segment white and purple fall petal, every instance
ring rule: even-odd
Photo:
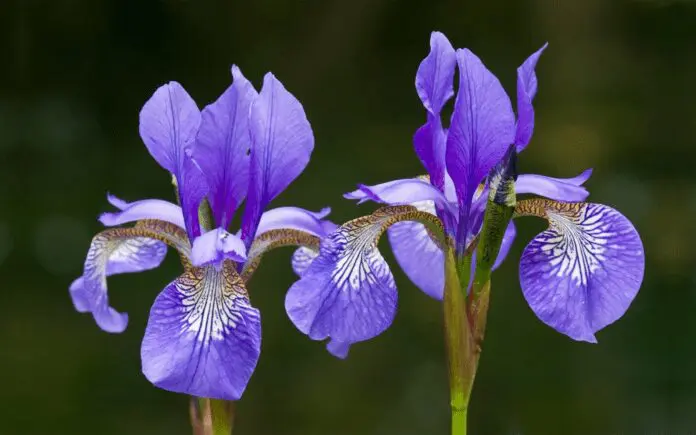
[[[212,266],[191,269],[169,284],[156,299],[152,307],[141,350],[143,372],[149,381],[160,388],[201,397],[229,400],[236,400],[241,397],[258,361],[261,343],[260,312],[250,304],[243,282],[235,270],[234,264],[228,261],[224,263],[221,271]]]
[[[620,318],[626,311],[638,292],[643,278],[644,268],[644,251],[639,235],[628,219],[612,208],[601,204],[583,203],[558,203],[550,200],[535,199],[520,202],[516,210],[519,215],[526,214],[545,217],[549,223],[549,228],[535,237],[524,250],[520,263],[520,282],[525,298],[539,319],[556,330],[576,340],[596,342],[595,333]]]

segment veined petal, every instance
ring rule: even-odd
[[[166,390],[202,397],[237,401],[242,395],[258,361],[261,342],[260,312],[251,305],[243,282],[234,269],[234,263],[224,262],[222,269],[211,266],[190,269],[166,287],[153,303],[141,349],[142,369],[147,379],[155,385]]]
[[[432,32],[430,40],[431,49],[428,56],[421,62],[416,75],[416,90],[428,113],[427,122],[414,134],[414,145],[416,153],[430,175],[432,184],[441,191],[444,187],[446,135],[442,127],[440,115],[443,106],[453,95],[453,83],[456,61],[455,51],[445,35],[439,32]]]
[[[517,112],[518,117],[516,131],[515,143],[518,152],[522,151],[530,141],[533,133],[535,116],[532,102],[537,91],[537,78],[535,72],[535,68],[539,58],[549,43],[546,43],[537,51],[530,56],[517,70]]]
[[[263,88],[251,106],[249,124],[252,143],[249,192],[242,223],[242,238],[248,248],[253,241],[261,215],[267,204],[288,186],[304,169],[308,162],[314,146],[314,140],[312,130],[301,103],[269,72],[264,78]]]
[[[314,260],[318,257],[319,253],[319,249],[315,249],[305,246],[301,246],[294,252],[291,260],[291,264],[294,272],[300,277],[303,276],[306,271]]]
[[[246,195],[249,177],[249,153],[251,146],[248,125],[250,106],[257,94],[253,86],[242,74],[237,66],[232,66],[233,82],[217,100],[203,109],[200,128],[198,132],[196,144],[192,151],[192,156],[202,170],[210,190],[208,197],[217,227],[227,228],[234,214]]]
[[[323,237],[327,234],[323,224],[323,218],[330,214],[331,208],[327,207],[318,212],[312,212],[301,208],[293,207],[279,207],[263,213],[260,219],[256,233],[259,235],[272,230],[281,229],[293,229],[303,231],[319,237]]]
[[[453,83],[456,61],[455,51],[445,35],[440,32],[431,32],[430,45],[431,49],[429,55],[420,63],[416,76],[416,88],[418,95],[426,109],[431,113],[439,115],[441,110],[444,105],[454,94],[453,87]]]
[[[120,212],[108,212],[100,215],[99,220],[104,226],[115,226],[146,219],[154,219],[169,222],[181,228],[185,228],[185,224],[181,207],[167,201],[156,199],[151,199],[141,200],[129,203],[122,200],[112,195],[108,195],[108,199],[110,203],[121,210]]]
[[[118,244],[108,257],[106,258],[105,277],[117,274],[137,272],[153,269],[159,266],[165,257],[167,248],[165,243],[144,237],[125,240]],[[82,312],[90,312],[93,304],[93,299],[86,291],[84,284],[84,277],[82,276],[73,281],[69,289],[74,304],[77,311]],[[127,322],[127,316],[123,313],[124,318]]]
[[[196,104],[180,84],[176,82],[171,82],[157,89],[153,95],[145,104],[140,113],[140,136],[154,159],[164,168],[175,176],[187,231],[191,240],[201,234],[198,219],[198,206],[208,189],[200,169],[193,162],[189,154],[194,143],[200,123],[201,116]]]
[[[295,284],[288,291],[285,302],[286,310],[291,320],[299,330],[315,340],[329,338],[345,344],[367,340],[383,332],[391,323],[395,315],[397,295],[393,277],[386,262],[377,249],[378,240],[387,227],[399,221],[425,219],[439,226],[439,220],[433,216],[408,206],[382,208],[371,215],[356,219],[341,226],[321,242],[320,254]]]
[[[402,269],[412,282],[424,292],[435,299],[442,300],[444,288],[444,255],[441,249],[433,240],[426,227],[421,223],[409,221],[395,223],[387,230],[388,238],[397,261]],[[431,200],[412,204],[419,210],[435,215],[435,208]]]
[[[446,169],[445,156],[447,135],[442,126],[439,112],[436,116],[428,112],[428,121],[416,131],[413,138],[415,151],[421,161],[428,172],[432,184],[440,190],[444,190]]]
[[[369,200],[380,203],[392,205],[406,205],[418,202],[427,201],[432,201],[441,206],[450,214],[456,214],[456,208],[448,201],[444,194],[428,182],[417,178],[412,178],[408,179],[402,179],[371,186],[360,185],[358,190],[344,194],[345,199],[359,200],[359,204]]]
[[[562,333],[576,340],[596,342],[595,333],[615,321],[623,315],[638,292],[644,274],[644,251],[639,235],[629,220],[612,208],[604,205],[588,203],[558,203],[553,201],[536,199],[519,202],[515,212],[519,215],[528,214],[547,217],[550,225],[548,229],[535,237],[524,250],[520,263],[520,283],[524,294],[530,306],[540,320]]]
[[[191,261],[194,266],[202,266],[212,264],[219,265],[225,260],[231,260],[235,262],[243,262],[247,259],[245,246],[241,239],[237,236],[228,232],[223,228],[217,228],[207,232],[194,240],[191,252]]]
[[[589,194],[587,189],[581,185],[590,177],[592,170],[588,169],[578,176],[567,179],[548,177],[540,175],[528,174],[523,174],[519,176],[515,184],[515,190],[517,194],[534,194],[556,200],[570,202],[579,202],[585,200]]]
[[[504,155],[514,138],[515,120],[509,99],[498,80],[471,51],[465,49],[457,51],[457,60],[460,73],[460,83],[451,123],[448,134],[446,155],[447,169],[454,183],[459,203],[459,216],[457,238],[459,250],[463,249],[463,242],[466,238],[469,230],[469,212],[472,198],[482,179]]]
[[[98,326],[107,332],[118,333],[123,331],[127,325],[128,317],[109,306],[106,277],[110,275],[122,273],[143,271],[157,267],[162,261],[166,253],[164,242],[171,243],[172,238],[184,238],[181,243],[187,243],[185,233],[179,228],[167,223],[160,223],[166,232],[142,227],[109,229],[98,234],[93,238],[85,263],[83,275],[71,284],[70,291],[76,309],[81,312],[91,312]]]

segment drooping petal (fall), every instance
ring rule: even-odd
[[[222,228],[217,228],[203,234],[194,240],[191,252],[191,261],[194,266],[202,266],[212,264],[220,265],[224,260],[231,260],[235,262],[243,262],[247,259],[245,246],[241,239],[237,236],[228,232]]]
[[[152,227],[116,228],[103,231],[93,238],[85,262],[83,275],[71,284],[70,291],[76,309],[81,312],[91,312],[98,326],[107,332],[118,333],[126,329],[128,318],[126,314],[118,312],[109,305],[107,289],[107,276],[115,274],[148,270],[158,266],[163,261],[166,251],[162,241],[181,249],[188,243],[185,233],[180,228],[162,221],[159,228]]]
[[[287,187],[306,167],[314,146],[314,140],[312,130],[301,103],[269,72],[264,78],[264,82],[261,92],[251,105],[249,125],[252,144],[251,153],[249,190],[242,223],[242,237],[248,249],[251,245],[263,211],[269,202]]]
[[[454,183],[459,203],[459,217],[457,235],[457,245],[460,252],[464,247],[464,242],[469,232],[469,214],[472,198],[481,181],[501,159],[514,139],[515,129],[515,121],[510,101],[499,81],[471,51],[464,49],[457,51],[457,59],[460,76],[460,82],[451,123],[448,133],[446,154],[447,170]]]
[[[286,310],[291,320],[299,330],[315,340],[330,338],[345,345],[369,339],[381,333],[391,324],[396,311],[397,295],[393,277],[386,262],[377,249],[377,244],[381,235],[390,225],[403,220],[425,219],[439,226],[437,218],[429,214],[418,211],[414,206],[384,207],[371,215],[347,222],[322,241],[319,255],[287,293],[285,303]]]
[[[327,350],[334,356],[341,359],[345,359],[348,355],[350,347],[350,343],[346,343],[333,340],[329,340],[326,346]]]
[[[556,330],[576,340],[596,342],[595,333],[618,319],[624,314],[640,288],[644,271],[644,251],[639,235],[629,220],[612,208],[604,205],[589,203],[558,203],[548,200],[529,200],[518,203],[516,211],[519,215],[530,214],[545,217],[549,222],[549,228],[535,237],[524,250],[520,263],[520,282],[525,298],[539,319]]]
[[[200,123],[201,116],[196,104],[180,84],[176,82],[171,82],[157,89],[153,95],[145,104],[140,113],[140,135],[153,158],[165,169],[174,175],[177,182],[180,202],[188,235],[192,239],[200,235],[198,216],[198,207],[208,188],[199,167],[190,158],[191,148],[194,144]]]
[[[229,400],[238,400],[242,395],[252,375],[260,355],[261,335],[260,312],[250,304],[242,279],[236,272],[232,263],[227,261],[221,269],[211,266],[190,269],[166,287],[160,294],[152,307],[141,350],[143,372],[148,380],[160,388],[199,397]]]
[[[320,251],[304,246],[297,248],[293,254],[291,261],[291,263],[293,270],[299,277],[303,276],[306,271],[314,260],[318,257]]]
[[[442,301],[444,288],[444,255],[441,249],[433,240],[426,227],[421,223],[409,221],[395,223],[386,231],[395,257],[401,268],[413,283],[428,295]],[[411,204],[420,210],[435,215],[434,204],[430,201]]]
[[[238,207],[246,196],[248,185],[251,142],[248,127],[250,106],[258,94],[251,83],[245,78],[237,66],[232,66],[233,82],[216,101],[203,109],[195,147],[192,150],[192,157],[201,168],[210,190],[208,197],[216,225],[223,228],[227,228]]]
[[[515,184],[515,190],[517,194],[534,194],[556,200],[570,202],[580,202],[585,200],[589,194],[586,188],[582,186],[592,173],[592,169],[588,169],[581,174],[573,178],[563,179],[531,174],[523,174],[519,176]]]
[[[158,267],[166,256],[167,245],[160,241],[143,237],[139,238],[125,239],[119,243],[106,258],[106,263],[104,271],[99,273],[106,277],[117,274],[146,271]],[[108,303],[108,297],[106,293],[106,284],[95,293],[84,287],[84,276],[79,276],[71,285],[69,289],[76,310],[80,312],[90,312],[94,306],[102,302]],[[128,316],[124,314],[114,315],[114,317],[123,319],[123,328],[125,328]],[[104,293],[103,297],[99,294],[102,289]],[[114,332],[120,332],[118,326]],[[119,320],[111,323],[119,324]],[[95,256],[90,257],[98,261]],[[98,311],[105,311],[101,307]],[[106,310],[110,315],[111,310]]]
[[[515,136],[515,144],[518,152],[522,151],[529,143],[533,134],[535,114],[532,102],[537,92],[537,80],[535,68],[539,58],[548,44],[544,44],[541,48],[530,56],[517,70],[517,124]]]

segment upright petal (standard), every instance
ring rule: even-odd
[[[457,251],[462,251],[469,232],[469,213],[473,196],[481,181],[504,155],[514,138],[515,121],[510,101],[499,81],[483,64],[480,59],[467,49],[457,50],[457,60],[460,73],[460,82],[451,124],[448,132],[446,156],[448,172],[453,179],[459,203],[459,218],[457,234]]]
[[[140,136],[153,157],[162,167],[172,173],[176,179],[187,232],[191,240],[201,234],[198,219],[198,206],[208,190],[200,170],[193,162],[189,154],[196,138],[201,118],[198,108],[193,100],[179,83],[171,82],[157,89],[153,95],[145,104],[140,113]]]
[[[312,130],[301,103],[269,72],[264,78],[262,90],[251,106],[249,123],[252,145],[251,151],[250,182],[248,196],[242,224],[242,237],[248,249],[252,243],[261,215],[267,204],[288,186],[304,169],[308,162],[314,146],[314,140]]]
[[[233,82],[216,101],[203,109],[196,144],[192,151],[192,156],[202,170],[210,190],[208,197],[217,227],[227,228],[235,212],[244,199],[248,190],[251,141],[248,128],[250,106],[258,94],[251,83],[244,77],[237,66],[232,66]]]

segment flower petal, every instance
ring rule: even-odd
[[[253,241],[261,215],[267,204],[288,186],[306,167],[314,146],[314,140],[312,130],[301,103],[269,72],[265,77],[262,90],[251,106],[249,124],[252,142],[249,193],[242,223],[242,238],[248,248]]]
[[[397,296],[394,280],[386,262],[377,249],[379,238],[390,225],[407,220],[427,221],[439,227],[439,235],[444,237],[440,221],[434,216],[419,211],[413,206],[398,206],[379,209],[371,215],[352,220],[342,225],[333,233],[321,241],[320,253],[301,277],[288,291],[285,301],[286,312],[297,328],[314,340],[329,338],[347,344],[367,340],[383,332],[391,323],[395,315]]]
[[[454,94],[453,87],[453,83],[456,61],[455,51],[445,35],[440,32],[431,32],[430,45],[431,49],[429,55],[420,63],[416,76],[416,88],[418,95],[426,109],[433,114],[439,114],[443,106]]]
[[[376,241],[383,231],[382,222],[363,218],[363,221],[346,224],[322,241],[320,253],[301,278],[288,291],[285,301],[286,310],[291,320],[299,330],[315,340],[330,338],[347,344],[369,339],[383,332],[392,322],[396,311],[397,295],[393,277],[386,262],[377,249]]]
[[[413,138],[415,151],[421,161],[428,172],[432,184],[440,190],[444,190],[446,169],[445,157],[446,149],[446,141],[447,135],[444,130],[441,123],[440,115],[435,116],[429,113],[427,122],[416,131]]]
[[[106,277],[110,275],[148,270],[159,266],[166,254],[166,246],[159,240],[147,237],[145,232],[135,228],[118,228],[107,230],[98,234],[93,239],[85,261],[83,275],[71,284],[70,291],[76,309],[81,312],[91,312],[96,322],[100,328],[108,332],[117,333],[122,332],[127,326],[128,316],[118,312],[109,306]]]
[[[453,95],[453,83],[456,61],[455,51],[445,35],[439,32],[432,32],[430,40],[431,50],[427,57],[420,63],[416,76],[416,90],[428,113],[427,122],[414,134],[414,145],[416,153],[430,175],[432,184],[440,190],[444,188],[445,160],[445,149],[446,135],[442,127],[440,115],[443,106]]]
[[[118,244],[108,257],[106,261],[105,277],[118,274],[144,271],[153,269],[159,266],[165,257],[167,248],[166,244],[157,240],[142,237],[125,240]],[[82,276],[73,281],[69,289],[75,307],[78,312],[90,312],[92,304],[92,300],[87,293],[84,286],[84,277]],[[106,292],[106,286],[103,291]]]
[[[394,224],[387,231],[389,240],[396,259],[402,269],[413,283],[424,292],[435,299],[442,300],[444,289],[444,254],[437,244],[433,241],[426,227],[422,223],[406,221]],[[430,201],[411,204],[422,211],[435,214],[434,204]]]
[[[248,259],[244,264],[241,274],[244,281],[247,283],[258,266],[263,256],[269,251],[277,248],[289,246],[304,246],[315,250],[319,249],[320,238],[316,236],[306,232],[294,229],[277,229],[265,232],[256,237],[251,247],[248,252]]]
[[[519,176],[515,184],[515,190],[517,194],[534,194],[556,200],[570,202],[577,202],[584,201],[589,194],[587,189],[581,185],[588,179],[593,170],[589,169],[578,176],[573,178],[565,179],[549,177],[531,174],[523,174]]]
[[[450,128],[448,133],[446,154],[447,170],[453,180],[459,202],[459,226],[457,236],[459,250],[463,249],[462,244],[468,233],[468,218],[472,198],[482,179],[504,155],[514,138],[515,121],[509,99],[498,80],[483,64],[480,59],[468,50],[457,50],[457,58],[460,75],[460,83]]]
[[[638,292],[644,274],[644,251],[639,235],[629,220],[612,208],[604,205],[588,203],[557,203],[547,200],[531,200],[518,203],[518,210],[530,205],[544,212],[550,224],[548,229],[535,237],[524,250],[520,263],[520,282],[524,295],[535,314],[545,323],[560,332],[576,340],[596,342],[594,333],[615,321],[623,315]]]
[[[425,201],[432,201],[441,206],[449,213],[456,215],[456,208],[447,199],[444,194],[428,182],[417,178],[404,179],[396,180],[371,186],[359,185],[357,190],[344,194],[345,199],[359,200],[358,205],[369,200],[380,203],[392,205],[405,205]]]
[[[537,51],[530,56],[517,70],[517,112],[518,117],[516,131],[515,143],[518,152],[522,151],[530,141],[533,133],[535,116],[532,102],[537,91],[537,78],[535,72],[536,65],[539,58],[548,45],[547,42]]]
[[[242,395],[258,361],[261,342],[260,312],[251,306],[243,282],[234,269],[234,264],[227,261],[220,270],[212,266],[190,269],[166,287],[154,302],[141,348],[142,368],[147,379],[155,385],[166,390],[202,397],[237,401]]]
[[[345,359],[348,355],[351,344],[349,343],[340,342],[335,340],[330,340],[327,344],[326,348],[332,355],[336,357],[341,359]]]
[[[513,220],[511,220],[507,227],[502,240],[501,246],[496,259],[492,267],[492,270],[496,270],[500,266],[507,256],[513,244],[516,237],[516,227]]]
[[[191,252],[191,261],[194,266],[202,266],[210,264],[220,265],[223,261],[228,259],[237,262],[243,262],[247,259],[245,246],[241,239],[237,236],[228,232],[223,228],[217,228],[203,234],[194,240]]]
[[[301,208],[293,207],[279,207],[263,213],[260,219],[258,227],[256,232],[257,236],[269,231],[279,229],[294,229],[307,232],[318,237],[323,237],[327,234],[323,224],[323,218],[330,214],[331,209],[327,207],[318,212],[312,212]]]
[[[146,199],[128,203],[112,195],[108,195],[108,199],[110,203],[121,210],[120,212],[108,212],[100,215],[99,220],[104,226],[115,226],[146,219],[154,219],[169,222],[181,228],[185,228],[184,218],[181,207],[167,201],[156,199]]]
[[[311,264],[319,255],[319,251],[305,246],[301,246],[294,252],[291,260],[291,264],[294,272],[300,277],[304,275],[304,274]]]
[[[194,101],[179,83],[171,82],[157,89],[153,95],[145,104],[140,113],[140,136],[154,159],[164,168],[175,176],[177,183],[187,231],[191,240],[201,234],[198,221],[198,206],[208,190],[201,171],[192,161],[189,154],[194,143],[201,119],[200,113]]]
[[[253,86],[242,74],[237,66],[232,66],[233,82],[217,100],[203,109],[200,128],[198,132],[196,144],[192,151],[192,157],[201,168],[210,189],[209,200],[217,227],[227,228],[234,214],[246,195],[249,177],[249,153],[251,146],[248,125],[250,106],[257,94]]]

